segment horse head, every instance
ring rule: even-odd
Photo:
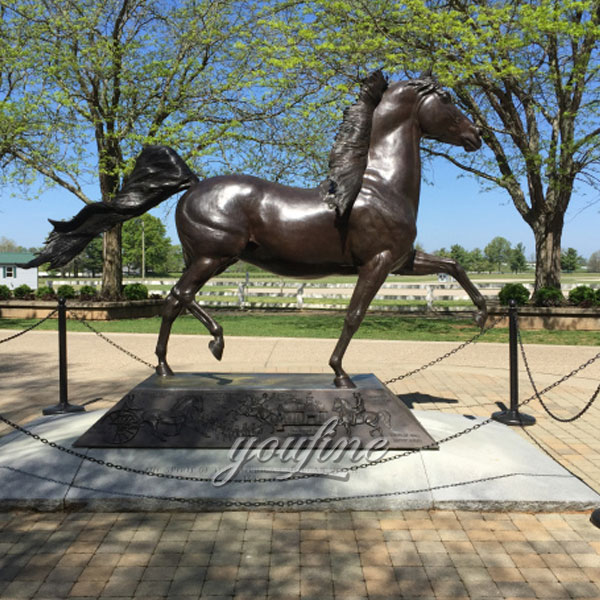
[[[431,78],[410,81],[408,85],[415,88],[417,95],[417,117],[423,137],[462,147],[469,152],[477,150],[481,147],[482,143],[479,129],[453,104],[450,93],[442,88],[436,80]]]

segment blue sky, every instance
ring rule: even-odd
[[[439,158],[428,173],[431,184],[423,183],[418,224],[418,242],[429,252],[458,243],[470,250],[476,247],[483,248],[495,236],[505,237],[514,245],[521,242],[525,245],[528,259],[534,252],[533,236],[531,230],[517,212],[507,194],[501,190],[483,191],[475,179],[461,175],[460,169]],[[71,194],[56,188],[46,192],[39,199],[27,200],[23,195],[12,198],[10,190],[3,188],[0,197],[0,235],[8,238],[25,247],[40,246],[51,229],[47,219],[69,219],[84,205]],[[563,247],[574,247],[586,259],[593,252],[600,249],[600,241],[598,233],[600,222],[600,203],[579,211],[598,195],[596,191],[588,191],[587,195],[575,194],[566,218],[563,236]],[[179,243],[174,222],[174,201],[170,200],[150,212],[164,221],[173,243]]]

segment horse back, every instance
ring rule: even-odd
[[[266,181],[252,176],[233,175],[209,178],[193,185],[179,201],[176,214],[177,227],[186,256],[217,256],[236,257],[275,272],[302,275],[305,268],[307,276],[320,274],[319,269],[325,269],[323,274],[339,271],[333,266],[351,262],[345,247],[344,236],[337,223],[336,214],[323,200],[319,188],[304,189]]]

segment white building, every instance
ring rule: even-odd
[[[33,259],[36,255],[26,252],[21,253],[5,252],[0,252],[0,285],[6,285],[12,290],[21,285],[25,284],[33,289],[37,289],[38,285],[38,268],[25,269],[17,265],[26,263]]]

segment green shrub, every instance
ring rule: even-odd
[[[56,291],[57,298],[71,299],[75,298],[76,294],[75,289],[70,285],[66,284],[58,287]]]
[[[97,298],[97,291],[95,287],[90,285],[83,285],[79,290],[79,295],[80,299],[85,300],[93,300]]]
[[[33,299],[33,290],[26,284],[22,284],[13,290],[13,294],[15,298],[20,299]]]
[[[597,303],[596,293],[594,289],[588,286],[581,285],[576,287],[569,292],[568,298],[570,303],[582,307],[590,307],[596,305]]]
[[[533,300],[533,305],[540,307],[554,307],[563,305],[565,301],[564,297],[560,289],[549,287],[544,287],[539,289],[534,293]]]
[[[143,300],[148,298],[148,288],[144,285],[140,283],[135,283],[133,284],[129,284],[124,286],[123,291],[123,296],[128,300]]]
[[[36,298],[44,300],[51,300],[56,298],[55,292],[51,286],[41,286],[36,290],[35,295]]]
[[[519,283],[506,283],[501,289],[498,295],[501,305],[508,305],[510,300],[515,300],[517,305],[525,305],[529,299],[530,293],[524,285]]]
[[[0,285],[0,300],[6,300],[11,298],[12,294],[12,293],[9,287],[5,285]]]

